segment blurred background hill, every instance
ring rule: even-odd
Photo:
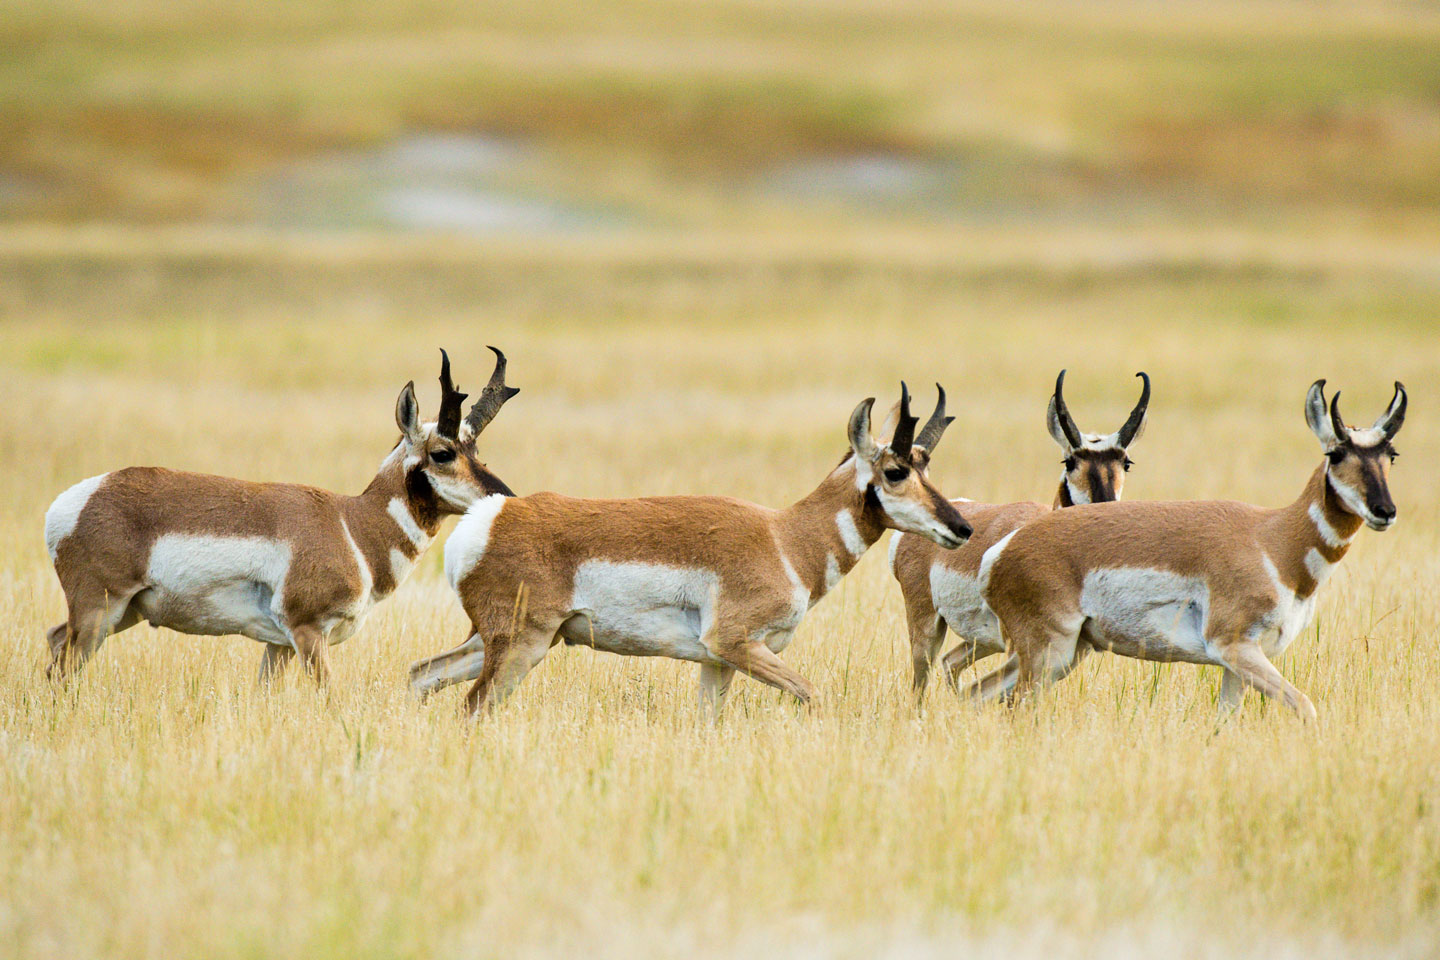
[[[243,225],[284,229],[448,230],[489,236],[650,229],[816,227],[861,221],[934,225],[1065,226],[1239,225],[1267,230],[1341,230],[1429,237],[1440,209],[1440,11],[1427,4],[924,2],[913,0],[640,0],[482,4],[447,0],[377,4],[138,0],[29,0],[0,14],[0,215],[11,222]]]

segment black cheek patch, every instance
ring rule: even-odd
[[[417,522],[423,529],[431,530],[439,523],[439,512],[437,498],[432,486],[422,470],[416,469],[406,474],[406,490],[410,505]]]

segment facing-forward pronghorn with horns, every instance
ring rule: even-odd
[[[411,667],[412,687],[423,695],[450,684],[479,677],[466,699],[471,712],[500,701],[561,640],[619,654],[668,657],[700,663],[701,702],[718,710],[736,669],[807,702],[815,695],[811,683],[779,659],[807,610],[831,590],[888,527],[915,533],[948,547],[960,546],[970,534],[969,525],[924,476],[924,460],[948,422],[940,405],[918,438],[904,385],[894,436],[883,446],[870,437],[872,398],[858,405],[849,421],[850,450],[813,493],[783,511],[720,496],[679,496],[624,500],[584,500],[548,493],[510,499],[490,496],[468,511],[445,546],[445,570],[472,623],[466,643]]]
[[[296,653],[320,682],[327,674],[325,647],[351,636],[373,605],[389,596],[425,550],[444,516],[461,513],[482,496],[511,496],[509,489],[476,458],[475,440],[516,390],[504,385],[505,357],[492,347],[498,358],[490,381],[462,423],[463,395],[451,383],[448,357],[443,357],[441,406],[437,422],[422,424],[412,381],[399,394],[395,414],[402,436],[362,494],[347,496],[295,484],[263,483],[149,467],[131,467],[81,481],[55,499],[45,517],[46,543],[67,600],[68,619],[48,632],[52,658],[48,673],[57,678],[81,666],[108,636],[143,620],[184,633],[203,635],[239,634],[267,643],[259,672],[262,683],[284,668]]]
[[[1326,453],[1297,500],[1285,508],[1265,509],[1233,501],[1104,503],[1054,512],[1025,525],[986,555],[990,574],[984,597],[997,616],[1012,655],[1004,666],[971,686],[969,694],[981,698],[1012,697],[1037,682],[1054,682],[1064,677],[1090,648],[1153,661],[1179,661],[1222,666],[1221,710],[1234,710],[1249,686],[1283,701],[1305,720],[1315,718],[1313,703],[1282,676],[1271,661],[1305,630],[1313,615],[1318,589],[1346,553],[1362,524],[1383,532],[1393,525],[1397,513],[1388,488],[1389,467],[1396,455],[1392,442],[1405,417],[1406,392],[1397,381],[1390,406],[1369,429],[1345,426],[1335,394],[1327,411],[1321,380],[1311,386],[1305,402],[1306,419]]]
[[[1144,381],[1140,399],[1119,431],[1106,435],[1080,432],[1063,398],[1064,370],[1060,371],[1047,411],[1048,430],[1063,452],[1063,471],[1051,507],[1035,502],[988,504],[961,500],[953,502],[974,530],[969,542],[955,550],[939,550],[928,540],[908,535],[892,537],[890,562],[904,598],[913,665],[913,689],[918,696],[924,692],[932,664],[949,629],[962,639],[944,658],[943,666],[952,685],[960,673],[979,660],[1004,651],[998,622],[981,595],[981,562],[986,551],[1023,524],[1056,508],[1120,500],[1125,476],[1131,465],[1127,449],[1143,433],[1150,395],[1150,378],[1143,372],[1136,375]]]

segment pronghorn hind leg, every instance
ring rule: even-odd
[[[1019,677],[1020,666],[1018,657],[1012,655],[999,667],[985,676],[973,682],[960,694],[963,698],[979,703],[999,700],[1007,703],[1012,700]]]
[[[1222,656],[1227,667],[1236,673],[1245,686],[1254,688],[1271,698],[1281,700],[1304,721],[1313,722],[1318,718],[1315,708],[1307,696],[1292,685],[1268,659],[1258,645],[1252,642],[1241,641],[1222,651]]]
[[[268,689],[283,673],[295,655],[295,651],[293,647],[276,644],[266,643],[258,671],[256,685],[262,689]]]
[[[982,646],[978,641],[967,638],[946,653],[942,661],[946,679],[952,688],[958,689],[959,675],[980,660],[994,653],[1003,652],[1003,647]]]

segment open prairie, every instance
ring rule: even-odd
[[[0,66],[0,524],[0,942],[13,957],[937,956],[1432,956],[1440,946],[1440,432],[1434,386],[1440,379],[1440,20],[1420,5],[1068,5],[680,2],[355,5],[40,1],[4,13]],[[1252,693],[1237,718],[1217,726],[1215,670],[1093,656],[1064,683],[1013,710],[970,708],[940,685],[914,706],[903,612],[882,541],[809,616],[783,657],[820,688],[810,710],[742,677],[716,726],[696,706],[694,666],[557,648],[493,717],[466,722],[453,689],[417,705],[404,685],[409,662],[462,641],[467,623],[441,572],[441,546],[332,658],[329,696],[293,672],[276,691],[255,689],[259,644],[138,627],[111,639],[74,683],[48,684],[44,635],[64,610],[41,534],[45,506],[70,483],[129,463],[360,491],[395,441],[395,394],[411,378],[433,416],[440,346],[473,393],[491,368],[486,343],[504,347],[519,394],[480,441],[485,460],[513,489],[599,496],[720,492],[780,507],[813,489],[845,449],[845,419],[863,396],[888,407],[905,377],[926,413],[938,379],[957,418],[935,456],[931,479],[950,497],[1050,500],[1060,471],[1043,412],[1058,369],[1083,430],[1116,430],[1149,372],[1155,392],[1125,491],[1129,499],[1233,498],[1274,506],[1294,499],[1322,455],[1301,414],[1305,388],[1325,376],[1352,421],[1369,424],[1402,379],[1412,400],[1391,482],[1401,522],[1385,535],[1365,531],[1323,592],[1314,624],[1279,663],[1320,711],[1312,728]]]

